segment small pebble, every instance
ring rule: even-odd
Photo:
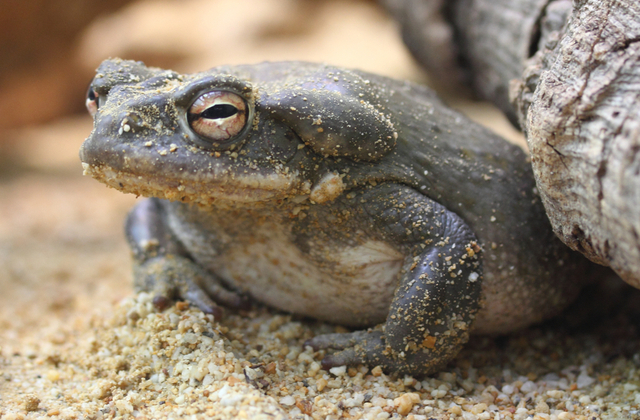
[[[397,412],[402,415],[407,415],[412,409],[416,404],[420,403],[420,395],[416,393],[406,393],[394,399],[394,404],[397,408]]]
[[[40,399],[34,394],[28,394],[23,397],[23,406],[25,410],[25,411],[30,412],[38,410],[38,407],[40,403]]]

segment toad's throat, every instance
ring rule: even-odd
[[[240,204],[270,202],[276,200],[303,198],[310,194],[310,186],[309,182],[303,182],[294,174],[287,174],[270,176],[258,175],[244,176],[240,175],[225,179],[217,179],[212,176],[205,176],[198,180],[190,179],[180,179],[168,177],[156,178],[146,177],[115,169],[107,165],[91,165],[83,162],[83,175],[88,175],[105,184],[120,191],[146,197],[155,197],[175,201],[205,205]]]

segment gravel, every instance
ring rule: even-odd
[[[378,367],[338,367],[324,372],[319,363],[324,353],[303,347],[304,341],[316,334],[345,331],[339,327],[301,319],[260,307],[238,314],[229,314],[219,321],[180,301],[161,314],[153,309],[150,295],[143,293],[124,299],[108,313],[76,321],[77,326],[60,326],[66,339],[36,353],[0,353],[0,419],[7,420],[52,417],[67,419],[139,418],[364,419],[436,419],[549,420],[640,419],[640,355],[633,313],[617,312],[603,322],[593,322],[592,313],[576,321],[580,309],[571,308],[565,316],[547,324],[505,338],[474,337],[459,357],[444,372],[429,378],[387,375]],[[618,309],[632,306],[639,294],[620,285],[623,297]],[[579,305],[591,305],[588,295]]]

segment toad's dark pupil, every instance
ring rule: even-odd
[[[201,118],[212,119],[216,119],[227,118],[232,116],[238,113],[238,109],[234,106],[229,104],[218,104],[205,109],[200,115]]]
[[[89,100],[94,101],[97,99],[97,95],[93,89],[89,87],[87,95]]]

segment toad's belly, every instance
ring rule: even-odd
[[[198,263],[215,273],[233,288],[245,291],[257,300],[282,310],[348,326],[371,326],[385,321],[396,288],[404,257],[400,252],[382,241],[370,240],[356,246],[337,246],[335,250],[327,251],[326,243],[322,252],[310,255],[303,252],[280,230],[274,227],[262,226],[251,243],[226,244],[224,253],[217,255],[204,251],[202,246],[187,246]]]
[[[235,249],[217,260],[211,268],[233,287],[246,290],[257,299],[269,305],[291,312],[345,325],[362,326],[384,322],[398,281],[398,276],[403,260],[402,255],[382,242],[370,241],[356,247],[341,249],[321,264],[315,264],[294,245],[275,241]]]

